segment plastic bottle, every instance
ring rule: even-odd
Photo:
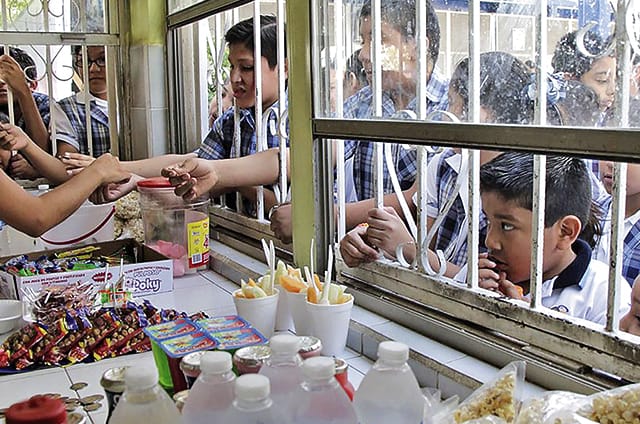
[[[350,401],[352,401],[355,393],[355,388],[349,380],[348,375],[348,365],[346,361],[342,359],[338,358],[334,358],[335,366],[335,377],[338,382],[341,386],[347,395]]]
[[[291,393],[298,389],[298,387],[302,381],[302,374],[301,369],[302,361],[298,353],[299,347],[299,337],[288,334],[281,334],[272,337],[269,343],[272,353],[261,368],[259,374],[263,375],[269,378],[271,386],[271,396],[276,406],[289,418],[292,405],[292,400]]]
[[[409,349],[407,345],[396,342],[387,341],[379,344],[377,361],[365,376],[355,394],[354,405],[360,424],[394,423],[413,424],[418,424],[422,422],[424,407],[424,401],[416,378],[407,363],[409,355]]]
[[[270,383],[267,377],[257,374],[246,374],[239,377],[235,380],[235,398],[225,417],[224,423],[243,424],[286,424],[290,422],[284,415],[275,405],[270,397]]]
[[[354,408],[346,393],[334,377],[335,369],[334,359],[320,356],[307,359],[302,365],[303,381],[298,390],[291,396],[296,400],[293,412],[293,424],[357,424],[358,422]]]
[[[171,424],[182,423],[182,418],[171,398],[158,384],[158,375],[155,368],[143,367],[128,367],[125,372],[125,390],[116,407],[110,420],[110,424],[138,424],[147,422],[157,424]]]
[[[214,352],[205,352],[200,361],[200,374],[190,392],[183,409],[183,417],[185,424],[210,424],[219,422],[223,415],[231,405],[234,397],[234,389],[235,375],[232,371],[232,356],[227,352],[218,351]]]

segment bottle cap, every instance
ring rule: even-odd
[[[151,367],[131,367],[126,369],[125,374],[125,386],[127,390],[139,391],[153,387],[158,381],[158,374],[156,369]]]
[[[7,424],[58,424],[65,423],[67,418],[66,414],[65,405],[60,399],[54,399],[48,396],[36,395],[25,401],[14,404],[5,412],[5,419]]]
[[[294,335],[288,334],[280,334],[272,337],[269,342],[273,354],[288,354],[293,355],[297,354],[299,350],[300,342],[299,337]]]
[[[267,398],[270,393],[270,383],[268,377],[258,374],[245,374],[236,378],[235,391],[236,398],[246,401],[258,401]]]
[[[303,363],[302,368],[302,373],[306,379],[328,379],[334,376],[335,372],[335,363],[333,358],[319,356],[306,359]]]
[[[384,341],[379,344],[378,351],[378,358],[384,360],[398,362],[406,362],[409,357],[409,349],[407,345],[399,342],[389,341]]]
[[[47,184],[39,184],[37,187],[38,190],[41,191],[49,190],[50,186]]]
[[[205,352],[200,359],[200,369],[202,373],[209,374],[219,374],[230,371],[232,368],[232,359],[231,355],[227,352],[221,351],[215,351],[213,352]]]
[[[335,366],[335,373],[336,375],[344,373],[347,371],[348,366],[347,362],[343,359],[339,358],[334,358]]]

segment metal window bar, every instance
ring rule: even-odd
[[[344,19],[344,6],[342,0],[334,0],[334,9],[335,47],[336,45],[335,56],[335,117],[339,119],[343,118],[344,95],[343,88],[343,84],[345,68],[344,64],[345,52],[344,45],[346,40],[343,33]],[[333,143],[335,147],[336,181],[338,209],[337,232],[337,241],[341,240],[346,233],[346,197],[345,186],[346,180],[345,171],[344,140],[335,140]]]
[[[106,75],[108,102],[108,117],[109,127],[110,149],[111,155],[120,156],[120,152],[118,138],[120,123],[118,118],[119,102],[117,78],[116,70],[120,68],[120,62],[118,59],[118,53],[116,47],[112,46],[105,46],[106,64]]]
[[[7,83],[7,97],[8,105],[9,123],[14,126],[15,122],[15,113],[13,105],[14,103],[13,94],[11,89]],[[6,0],[2,0],[1,2],[3,31],[8,31],[8,22],[7,18],[8,16],[8,12]],[[4,43],[4,54],[10,55],[10,47],[8,43]]]
[[[263,113],[262,94],[262,76],[261,33],[262,31],[260,23],[261,5],[261,0],[254,0],[254,6],[253,10],[254,14],[254,70],[255,92],[256,99],[255,104],[255,128],[256,152],[264,151],[266,147],[266,135],[261,125]],[[257,219],[263,221],[265,216],[264,212],[264,186],[258,186],[257,191]]]
[[[209,44],[214,62],[215,71],[215,75],[214,79],[217,87],[216,92],[218,116],[222,116],[222,97],[221,88],[225,82],[221,80],[221,72],[223,65],[222,60],[225,48],[223,38],[224,37],[222,29],[222,19],[219,13],[215,15],[215,45],[213,39]],[[224,195],[219,196],[220,204],[222,207],[226,207],[226,196]],[[227,16],[225,11],[225,13],[225,19]],[[232,95],[230,92],[228,95]]]
[[[286,126],[287,115],[286,113],[287,107],[284,103],[288,104],[287,99],[285,67],[286,60],[285,55],[285,0],[277,0],[277,40],[278,70],[278,79],[279,99],[277,112],[278,116],[277,122],[279,123],[278,127],[279,151],[279,184],[280,194],[279,199],[276,199],[277,203],[282,203],[286,201],[288,196],[287,159],[288,151],[286,142],[288,138]]]
[[[371,4],[372,40],[371,60],[373,65],[373,91],[374,117],[382,117],[382,72],[381,49],[382,45],[381,38],[381,4],[380,0],[373,0]],[[383,147],[381,143],[375,143],[374,148],[374,167],[373,178],[375,190],[375,205],[379,208],[383,207],[384,186]]]
[[[532,241],[530,275],[530,308],[535,309],[542,307],[542,300],[544,231],[545,225],[544,214],[546,203],[546,157],[537,155],[534,157],[533,170],[532,228]],[[546,125],[547,91],[547,76],[546,72],[548,68],[547,51],[547,0],[540,0],[537,5],[536,36],[537,65],[538,69],[537,76],[537,90],[535,114],[535,123],[539,125]]]
[[[479,218],[481,211],[479,189],[479,173],[480,163],[478,150],[469,150],[468,155],[469,160],[468,173],[468,192],[469,200],[467,246],[468,250],[467,259],[467,288],[478,288]],[[472,123],[480,123],[480,42],[481,38],[480,19],[480,0],[475,0],[469,3],[468,27],[469,31],[469,92],[468,115]]]

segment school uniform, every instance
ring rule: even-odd
[[[86,108],[85,93],[77,93],[59,101],[58,103],[66,115],[70,122],[74,132],[74,138],[70,140],[64,139],[62,140],[73,147],[82,154],[88,155],[89,153],[86,120]],[[111,146],[109,130],[108,109],[108,102],[89,94],[89,98],[91,125],[91,135],[93,152],[93,156],[97,158],[103,154],[109,152]]]
[[[636,277],[640,274],[640,210],[623,220],[623,244],[622,267],[621,272],[626,281],[632,286]],[[599,242],[594,251],[594,258],[605,263],[609,263],[609,258],[611,234],[611,202],[609,201],[607,209],[607,216],[603,223],[603,234]]]
[[[592,259],[592,252],[587,243],[578,238],[571,247],[577,256],[572,263],[556,276],[542,283],[542,304],[546,307],[579,318],[585,319],[595,323],[604,325],[606,321],[609,267],[600,261]],[[629,285],[621,281],[617,289],[619,302],[618,308],[620,318],[630,310],[631,289]],[[467,270],[466,266],[453,278],[457,281],[465,283]],[[529,299],[530,295],[526,295],[524,299]]]

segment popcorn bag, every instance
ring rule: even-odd
[[[514,423],[520,406],[520,400],[522,396],[522,388],[524,381],[526,365],[524,361],[516,361],[509,364],[499,371],[494,379],[484,384],[449,414],[443,416],[435,422],[439,424],[459,424],[481,419],[483,420],[473,422],[494,423]],[[500,418],[499,422],[494,418]]]
[[[605,424],[617,424],[636,423],[640,422],[640,384],[633,384],[597,393],[586,398],[576,411],[579,416],[594,422]]]
[[[553,422],[552,418],[560,411],[565,411],[577,404],[583,403],[586,396],[570,392],[560,391],[551,391],[545,393],[538,397],[527,399],[522,405],[515,424],[542,424],[548,422]]]

